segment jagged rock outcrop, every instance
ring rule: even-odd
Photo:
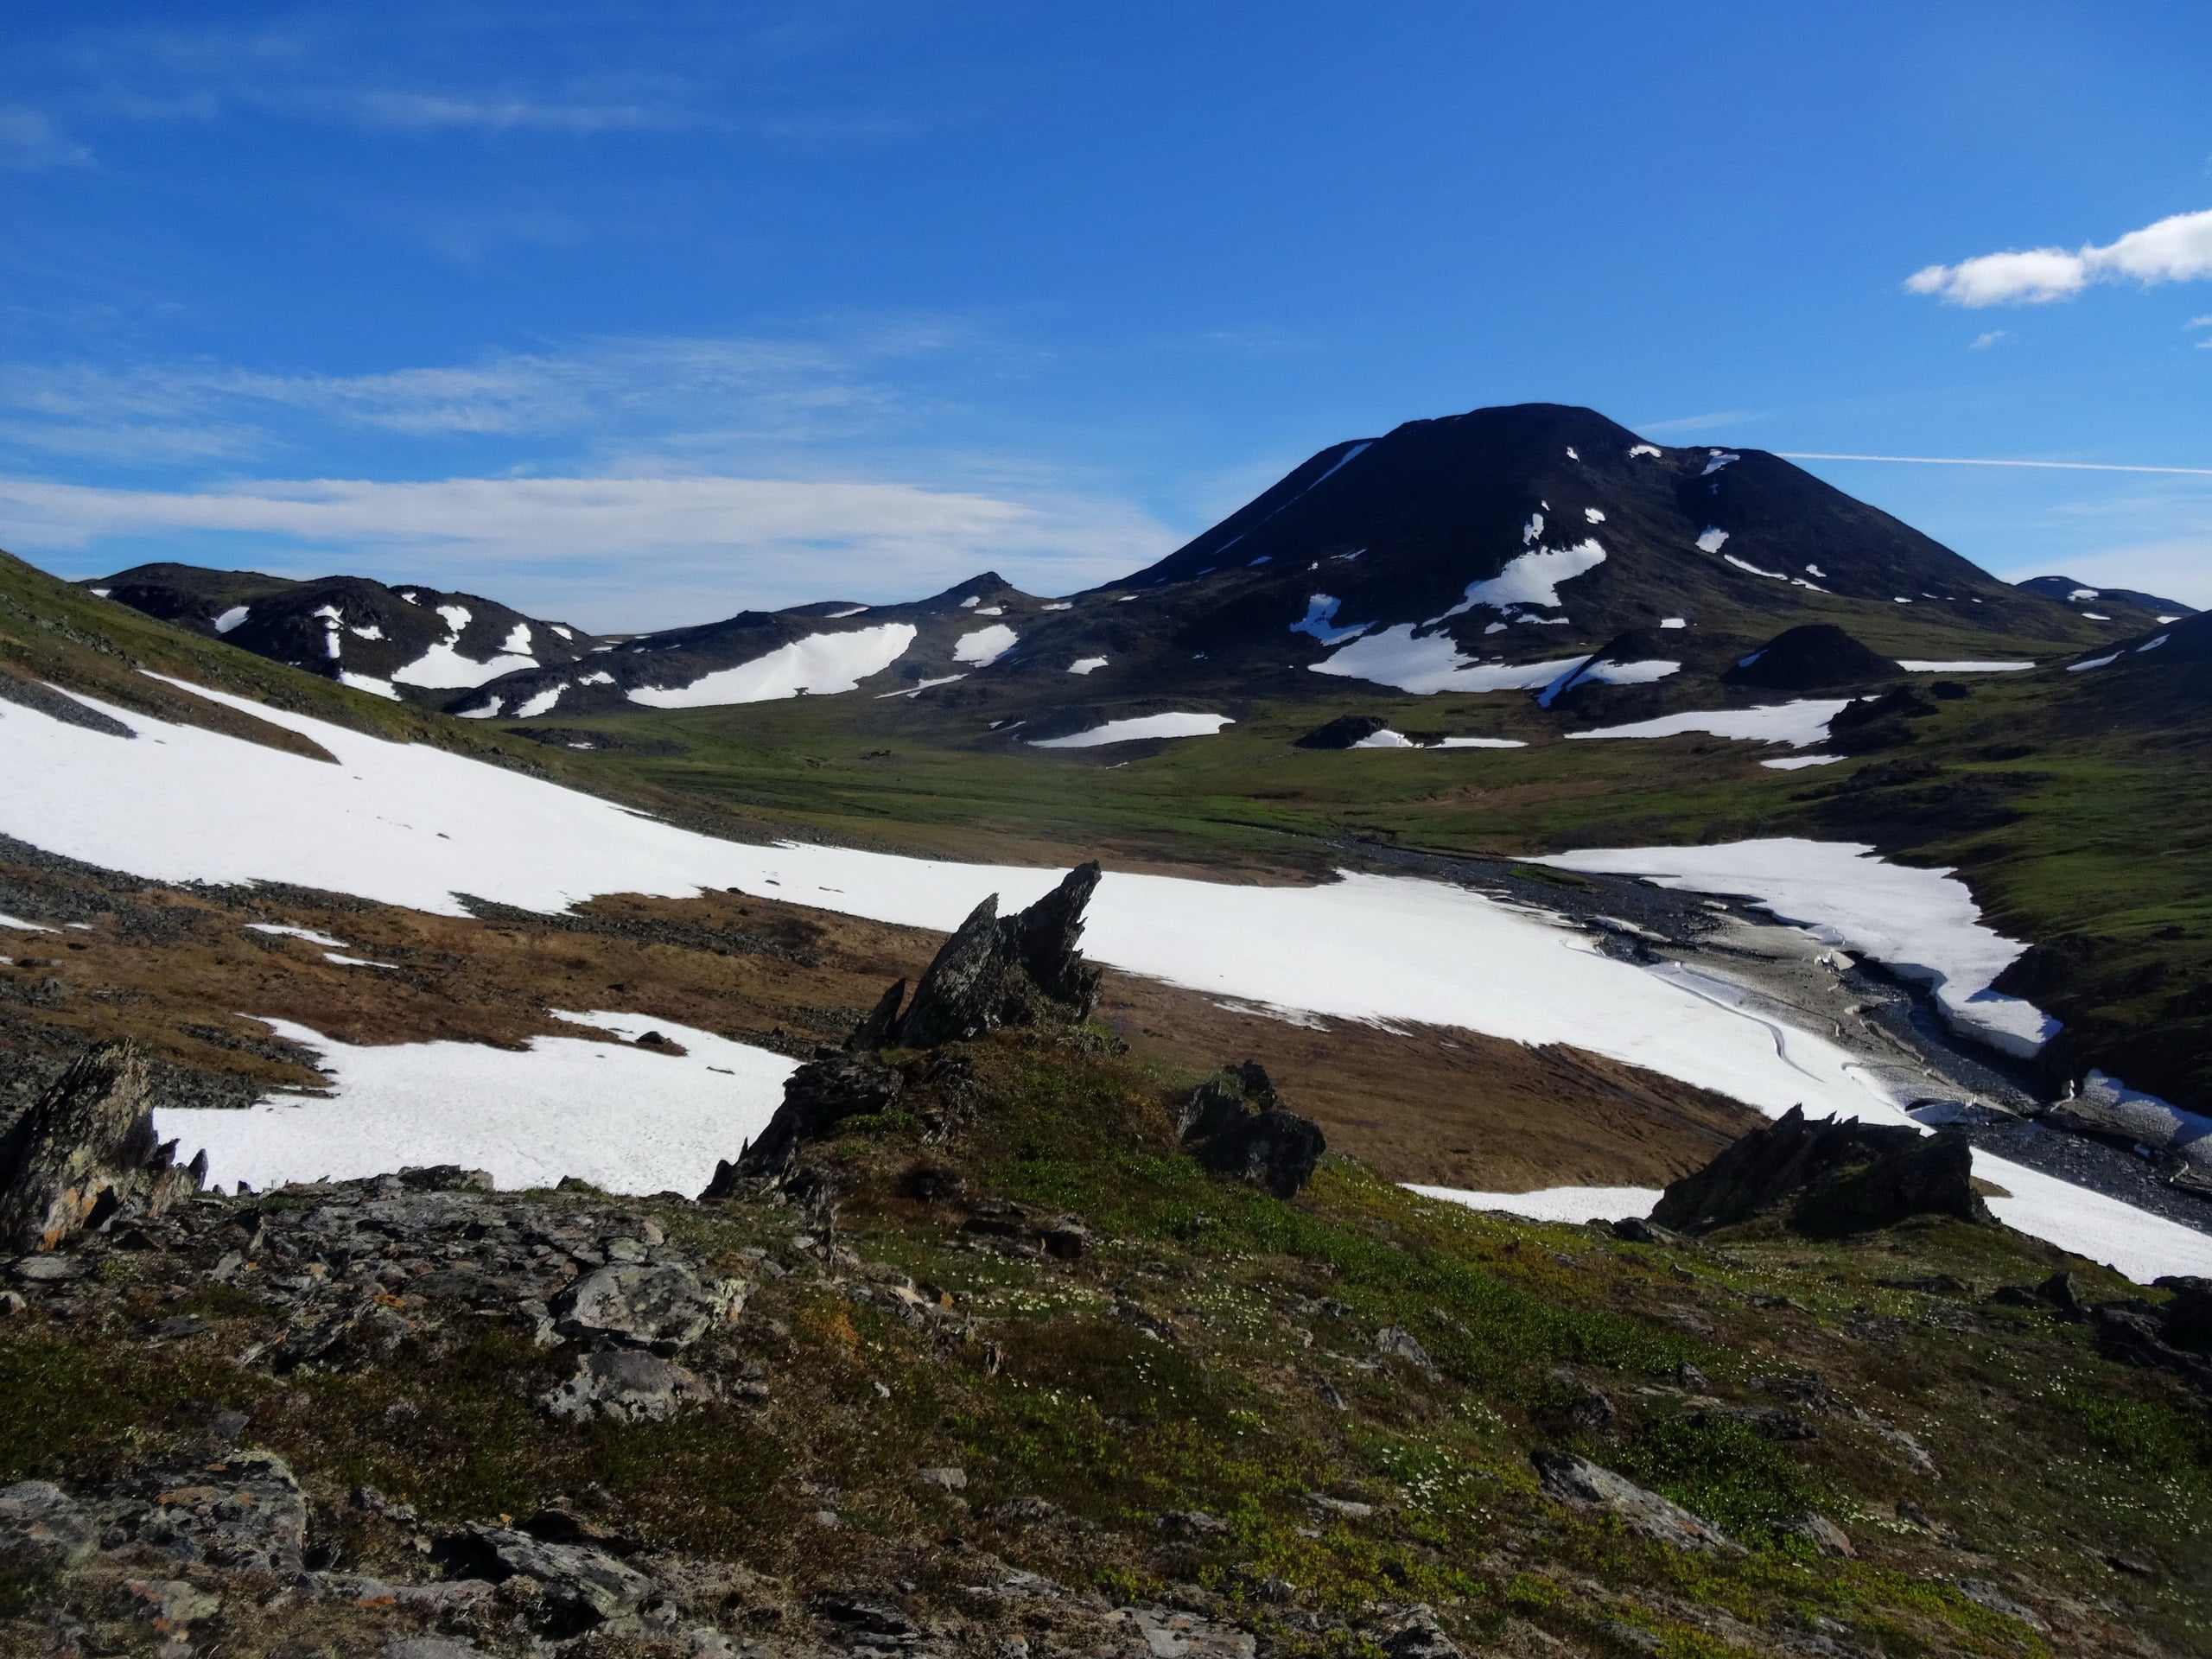
[[[1052,891],[1013,917],[998,917],[996,895],[985,899],[942,946],[906,1002],[905,980],[894,982],[849,1036],[842,1052],[825,1050],[787,1080],[784,1101],[760,1137],[742,1149],[736,1161],[721,1160],[702,1199],[728,1198],[748,1179],[782,1179],[793,1171],[799,1149],[848,1118],[884,1111],[899,1098],[906,1084],[900,1072],[868,1057],[884,1048],[928,1049],[982,1035],[1001,1026],[1087,1020],[1096,1007],[1103,970],[1084,960],[1078,950],[1084,909],[1102,875],[1094,861],[1073,868]]]
[[[1284,1107],[1263,1067],[1249,1059],[1198,1086],[1175,1110],[1175,1123],[1183,1143],[1206,1168],[1264,1188],[1281,1198],[1293,1197],[1310,1179],[1327,1145],[1321,1129],[1310,1120]]]
[[[1651,1213],[1652,1224],[1693,1236],[1764,1216],[1775,1216],[1793,1230],[1814,1236],[1835,1236],[1886,1227],[1913,1215],[1944,1216],[1986,1224],[1993,1218],[1971,1185],[1971,1147],[1955,1129],[1929,1135],[1902,1127],[1866,1125],[1854,1119],[1808,1120],[1798,1107],[1778,1121],[1739,1139],[1703,1168],[1669,1185]]]
[[[927,1048],[975,1037],[1002,1025],[1034,1023],[1047,1012],[1076,1022],[1088,1019],[1096,1007],[1102,970],[1083,960],[1078,950],[1084,908],[1101,879],[1101,867],[1095,861],[1071,869],[1055,889],[1013,917],[999,918],[995,894],[981,902],[937,954],[900,1014],[894,985],[849,1041],[855,1050],[883,1046]],[[880,1032],[887,1035],[872,1044],[866,1040]]]
[[[906,1086],[901,1073],[888,1066],[849,1054],[832,1052],[799,1067],[786,1082],[783,1102],[760,1137],[742,1149],[736,1161],[720,1160],[713,1180],[701,1196],[702,1200],[731,1197],[744,1180],[782,1178],[792,1170],[800,1147],[847,1118],[883,1111],[897,1101]]]
[[[50,1251],[79,1231],[127,1208],[140,1214],[160,1214],[181,1193],[197,1192],[204,1184],[207,1166],[204,1154],[187,1169],[174,1165],[175,1143],[157,1141],[149,1103],[147,1065],[143,1053],[128,1040],[99,1044],[79,1057],[0,1141],[0,1239],[16,1251]]]

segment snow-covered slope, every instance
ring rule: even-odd
[[[0,831],[68,856],[167,881],[287,881],[456,915],[461,893],[546,911],[609,891],[677,895],[731,886],[827,910],[945,930],[991,892],[1009,906],[1033,900],[1057,880],[1058,871],[923,861],[826,846],[750,846],[698,835],[540,781],[427,747],[395,744],[253,703],[257,715],[308,734],[337,759],[334,766],[111,708],[100,710],[140,734],[140,741],[107,735],[16,704],[0,704],[0,760],[16,785],[0,794]],[[1825,1037],[1786,1027],[1677,975],[1647,970],[1599,952],[1584,936],[1456,887],[1356,874],[1316,887],[1255,887],[1117,873],[1104,879],[1093,902],[1087,952],[1122,969],[1242,1001],[1352,1019],[1458,1026],[1530,1043],[1567,1042],[1722,1092],[1772,1113],[1796,1104],[1901,1123],[1900,1103]],[[2176,1262],[2202,1238],[2174,1226]],[[1984,1158],[1983,1172],[2006,1185],[2010,1166]],[[2061,1217],[2044,1236],[2070,1243]]]

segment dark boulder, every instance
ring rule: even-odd
[[[1720,677],[1724,683],[1776,690],[1802,691],[1863,685],[1895,678],[1901,671],[1896,662],[1878,655],[1841,628],[1827,623],[1791,627],[1740,660]]]
[[[2175,1344],[2171,1306],[2162,1308],[2143,1301],[2131,1300],[2098,1305],[2089,1311],[2089,1322],[2099,1351],[2107,1357],[2128,1365],[2167,1370],[2212,1395],[2212,1359]]]
[[[1942,1216],[1988,1224],[1990,1214],[1971,1185],[1971,1147],[1955,1129],[1928,1135],[1904,1127],[1867,1126],[1854,1119],[1808,1121],[1800,1107],[1783,1118],[1738,1140],[1703,1168],[1675,1182],[1664,1191],[1649,1219],[1660,1227],[1694,1236],[1759,1217],[1774,1216],[1793,1230],[1812,1236],[1836,1236],[1886,1227],[1911,1216]]]
[[[733,1197],[744,1179],[780,1179],[792,1171],[801,1146],[822,1137],[844,1119],[881,1112],[896,1102],[903,1091],[905,1081],[897,1071],[872,1060],[835,1053],[798,1067],[786,1082],[783,1102],[760,1137],[743,1148],[734,1164],[722,1160],[702,1200]]]
[[[1325,751],[1350,749],[1364,739],[1388,728],[1388,720],[1376,715],[1346,715],[1334,719],[1294,740],[1294,747],[1304,749]]]
[[[204,1154],[187,1169],[174,1165],[175,1142],[158,1141],[148,1099],[148,1067],[143,1053],[127,1040],[102,1043],[83,1053],[17,1122],[0,1143],[0,1239],[18,1252],[51,1250],[88,1225],[96,1226],[120,1211],[159,1215],[180,1195],[198,1192],[207,1175]]]
[[[1175,1109],[1174,1119],[1183,1143],[1205,1168],[1266,1189],[1280,1198],[1289,1198],[1306,1185],[1326,1147],[1323,1131],[1310,1120],[1283,1107],[1263,1067],[1249,1059],[1200,1085]]]
[[[2172,1292],[2172,1300],[2166,1306],[2164,1321],[2164,1338],[2176,1348],[2212,1356],[2212,1280],[2190,1276],[2165,1276],[2154,1281],[2155,1287]]]

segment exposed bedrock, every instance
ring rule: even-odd
[[[898,1099],[906,1084],[901,1073],[870,1057],[884,1048],[928,1049],[976,1037],[1003,1026],[1081,1022],[1096,1009],[1103,971],[1079,954],[1084,911],[1101,877],[1101,866],[1094,861],[1073,868],[1052,891],[1013,917],[999,918],[995,894],[982,901],[939,950],[906,1002],[905,980],[894,982],[849,1035],[842,1051],[824,1051],[788,1079],[783,1102],[762,1134],[733,1161],[721,1161],[702,1198],[727,1198],[748,1179],[783,1179],[793,1171],[799,1149],[848,1118],[883,1111]]]
[[[148,1095],[148,1064],[143,1052],[126,1040],[99,1043],[79,1057],[0,1141],[0,1235],[15,1251],[50,1251],[86,1226],[99,1224],[119,1211],[159,1215],[178,1194],[199,1192],[207,1173],[204,1153],[187,1169],[174,1166],[175,1142],[161,1143],[156,1135]]]
[[[1035,1023],[1041,1014],[1081,1021],[1095,1010],[1102,970],[1083,960],[1079,951],[1084,911],[1101,877],[1101,867],[1094,861],[1071,869],[1055,889],[1013,917],[1000,918],[995,894],[981,903],[938,953],[915,989],[912,1001],[890,1026],[893,1046],[924,1049],[978,1036],[1001,1025]],[[873,1026],[883,1011],[881,1006],[866,1024]]]
[[[1205,1167],[1269,1191],[1278,1198],[1291,1198],[1309,1181],[1327,1143],[1319,1125],[1283,1106],[1263,1067],[1249,1059],[1198,1086],[1176,1109],[1176,1125],[1184,1144]]]
[[[1944,1216],[1989,1224],[1993,1218],[1971,1184],[1971,1146],[1955,1129],[1929,1135],[1904,1127],[1870,1126],[1853,1119],[1808,1120],[1798,1107],[1781,1119],[1740,1138],[1707,1166],[1667,1186],[1649,1219],[1659,1227],[1694,1236],[1758,1217],[1774,1217],[1794,1230],[1813,1236],[1834,1236],[1880,1229],[1914,1216]]]
[[[846,1054],[832,1054],[800,1066],[786,1082],[783,1102],[760,1137],[742,1149],[736,1162],[721,1161],[702,1198],[731,1197],[743,1179],[779,1179],[791,1172],[802,1146],[821,1138],[844,1119],[880,1112],[897,1101],[905,1086],[900,1072],[876,1061]]]

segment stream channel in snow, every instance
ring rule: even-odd
[[[315,740],[337,766],[79,698],[138,735],[129,740],[0,702],[0,832],[66,857],[168,883],[282,881],[453,916],[468,913],[463,895],[553,912],[602,893],[684,897],[727,887],[886,922],[950,931],[988,893],[1008,910],[1033,901],[1058,880],[1059,869],[964,864],[821,845],[738,843],[682,829],[601,799],[436,748],[390,742],[299,715],[186,687]],[[1461,1027],[1529,1044],[1567,1043],[1728,1095],[1773,1116],[1793,1106],[1900,1124],[1915,1098],[1960,1091],[1911,1051],[1872,1039],[1758,978],[1759,957],[1637,943],[1636,911],[1622,910],[1611,928],[1579,915],[1540,882],[1501,895],[1423,876],[1347,871],[1326,885],[1262,887],[1150,874],[1109,874],[1093,899],[1084,950],[1096,961],[1224,1000],[1330,1019]],[[2131,1274],[2212,1273],[2212,1236],[1978,1152],[1977,1171],[2016,1195],[1994,1207],[2019,1230],[2097,1255]],[[667,1090],[631,1090],[618,1103],[591,1085],[539,1095],[538,1114],[630,1135],[692,1084],[669,1071]],[[454,1112],[395,1121],[386,1163],[486,1162],[481,1135]],[[1730,901],[1666,894],[1630,880],[1595,876],[1609,903],[1718,914]],[[342,1121],[354,1057],[334,1057],[337,1096],[298,1103],[284,1168],[316,1120]],[[619,1176],[625,1191],[679,1185],[698,1154],[687,1148],[681,1170],[640,1156]],[[251,1179],[258,1144],[248,1135],[229,1152],[229,1179]],[[534,1077],[592,1077],[583,1060],[539,1063]],[[730,1152],[748,1128],[754,1103],[728,1120]],[[182,1114],[164,1115],[165,1135],[200,1127]],[[683,1061],[638,1057],[645,1078]],[[1802,957],[1809,936],[1776,927]]]

